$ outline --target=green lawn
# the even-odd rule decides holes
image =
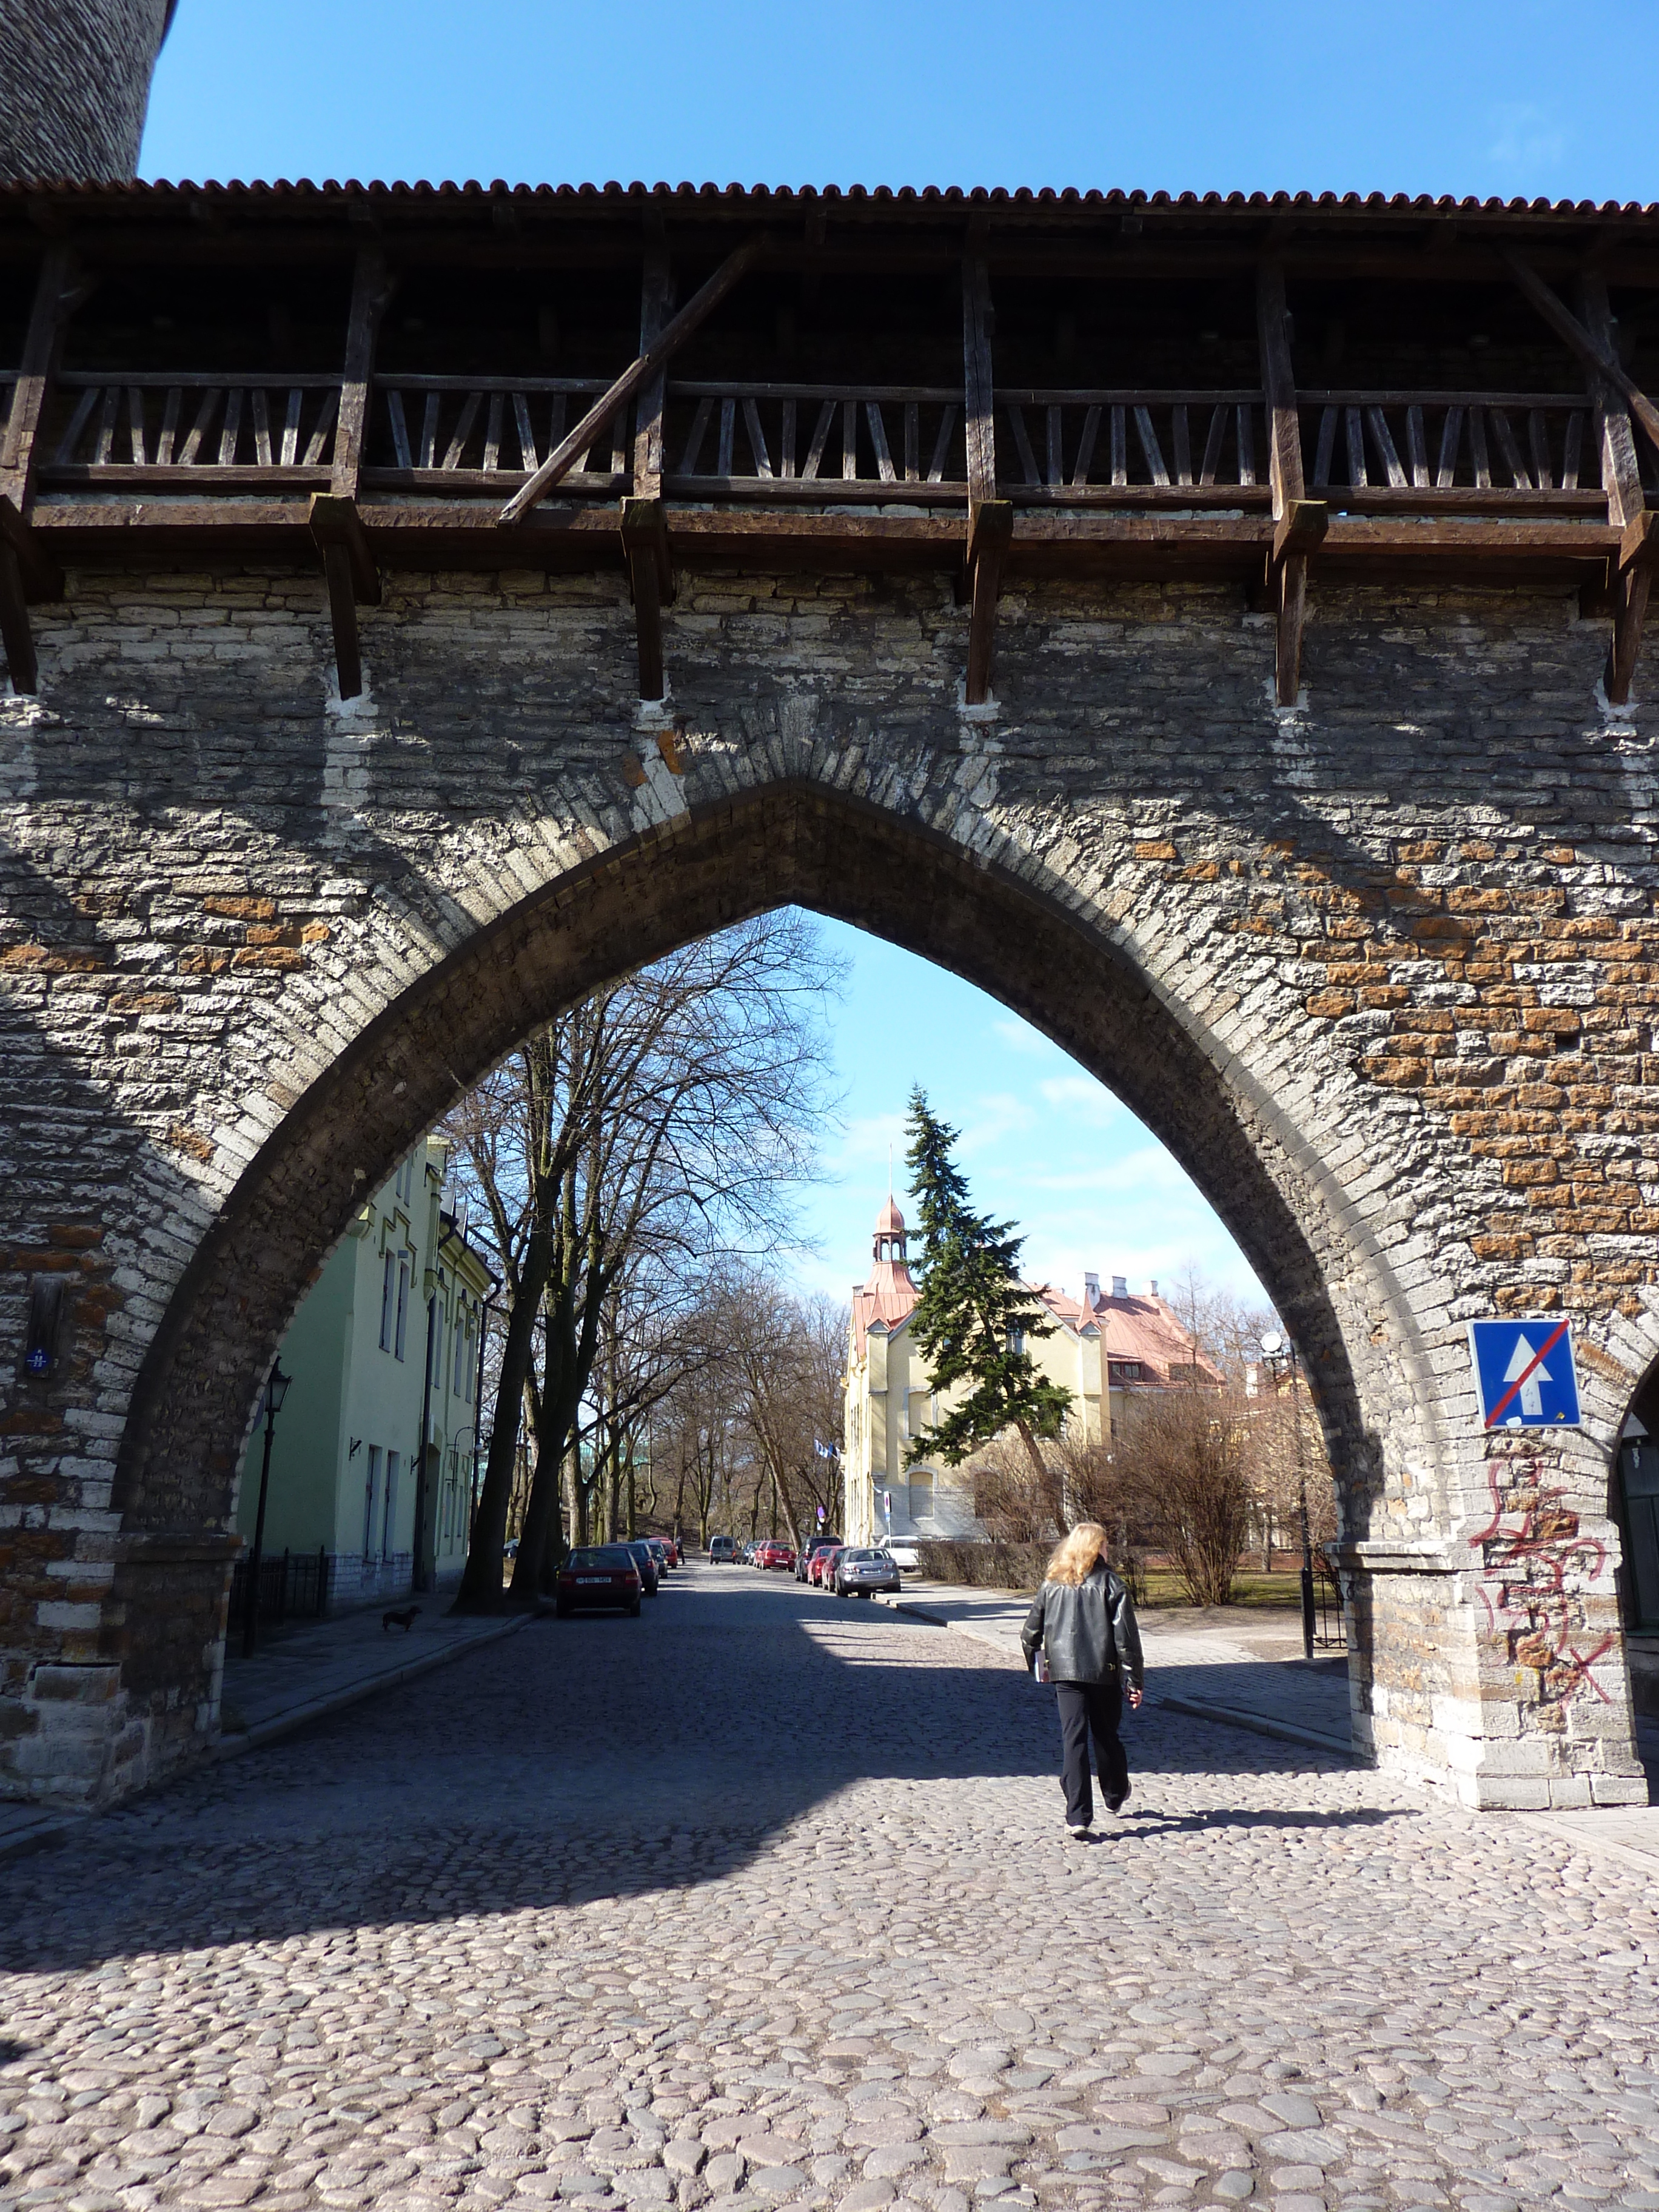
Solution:
[[[1268,1574],[1246,1569],[1237,1573],[1233,1584],[1233,1603],[1242,1608],[1267,1610],[1300,1610],[1300,1579],[1298,1572],[1278,1571]],[[1176,1574],[1165,1569],[1148,1570],[1146,1609],[1188,1607],[1190,1602]]]

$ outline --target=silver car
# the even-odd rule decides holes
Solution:
[[[869,1598],[878,1592],[898,1592],[902,1588],[901,1572],[890,1553],[883,1549],[853,1549],[843,1551],[835,1566],[835,1586],[837,1595]]]

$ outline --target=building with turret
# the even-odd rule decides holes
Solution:
[[[852,1291],[843,1431],[843,1533],[848,1543],[866,1544],[893,1538],[981,1538],[986,1533],[975,1511],[973,1462],[953,1469],[926,1461],[906,1464],[911,1438],[934,1425],[957,1393],[939,1394],[910,1325],[920,1292],[909,1272],[905,1222],[890,1194],[876,1220],[870,1277]],[[1115,1276],[1104,1294],[1097,1273],[1089,1273],[1079,1298],[1046,1285],[1030,1286],[1054,1322],[1052,1334],[1030,1339],[1027,1347],[1037,1371],[1072,1394],[1071,1424],[1084,1440],[1103,1443],[1121,1421],[1124,1399],[1132,1393],[1195,1382],[1218,1385],[1223,1379],[1152,1282],[1144,1293],[1131,1295],[1125,1277]]]

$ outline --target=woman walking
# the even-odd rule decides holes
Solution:
[[[1102,1791],[1109,1811],[1116,1814],[1131,1793],[1127,1759],[1118,1733],[1125,1689],[1133,1709],[1142,1704],[1144,1676],[1142,1650],[1130,1593],[1105,1560],[1106,1532],[1096,1522],[1080,1522],[1057,1545],[1022,1632],[1022,1648],[1030,1666],[1041,1649],[1055,1689],[1062,1735],[1066,1825],[1073,1839],[1087,1840],[1094,1820],[1088,1744],[1092,1735]]]

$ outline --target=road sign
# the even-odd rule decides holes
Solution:
[[[820,1504],[817,1508],[817,1519],[819,1523],[823,1523],[826,1518],[826,1508]]]
[[[1556,1316],[1518,1319],[1472,1321],[1468,1325],[1473,1363],[1485,1427],[1577,1426],[1581,1419],[1570,1322]]]

